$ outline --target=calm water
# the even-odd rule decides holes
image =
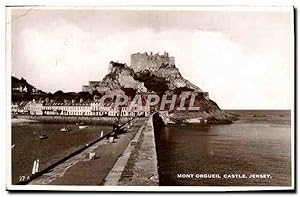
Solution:
[[[202,126],[193,125],[170,127],[164,127],[159,130],[158,151],[158,156],[160,185],[182,185],[217,186],[225,185],[248,186],[262,186],[266,185],[275,186],[291,186],[291,136],[294,131],[291,131],[291,118],[290,111],[234,111],[241,115],[240,120],[231,125],[222,125]],[[215,174],[219,174],[221,178],[177,178],[177,174]],[[226,179],[223,176],[227,174],[246,174],[247,179],[236,178]],[[250,174],[269,174],[272,178],[250,178]]]
[[[17,183],[20,176],[26,176],[31,175],[34,160],[39,159],[40,161],[40,170],[44,169],[67,155],[84,146],[85,144],[93,141],[100,137],[102,130],[104,135],[112,130],[112,127],[108,126],[96,126],[94,125],[84,129],[80,129],[75,125],[31,123],[19,123],[12,125],[12,144],[15,144],[15,148],[12,149],[12,180],[13,184]],[[41,134],[46,134],[48,138],[41,141],[33,132],[38,132]],[[60,129],[65,126],[72,130],[69,132],[60,132]]]

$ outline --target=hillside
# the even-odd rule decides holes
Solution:
[[[34,87],[35,86],[33,86],[27,82],[24,78],[19,79],[13,76],[11,78],[12,88],[16,88],[20,87],[20,86],[24,88],[26,86],[29,92],[31,92]]]
[[[11,88],[12,102],[16,102],[29,101],[33,99],[38,99],[42,96],[46,94],[45,92],[36,88],[32,85],[27,82],[24,78],[19,79],[13,76],[11,78]]]
[[[186,79],[183,78],[178,68],[174,65],[164,64],[164,63],[154,69],[146,66],[140,68],[136,71],[130,66],[124,64],[111,61],[108,74],[99,82],[93,83],[93,87],[88,91],[78,92],[69,92],[65,93],[59,90],[54,93],[46,93],[36,88],[30,84],[23,78],[19,79],[15,77],[12,77],[12,102],[30,101],[32,99],[44,101],[53,101],[62,102],[74,100],[77,101],[92,101],[96,96],[99,98],[105,94],[111,94],[116,95],[125,94],[133,97],[136,93],[145,94],[153,93],[152,94],[162,95],[166,93],[170,95],[179,95],[185,92],[193,92],[197,95],[194,103],[194,107],[199,107],[199,111],[187,111],[169,110],[169,118],[174,122],[180,123],[188,121],[190,119],[200,119],[204,118],[213,123],[229,123],[237,118],[233,115],[225,112],[220,109],[216,102],[210,100],[208,93],[204,91]],[[189,97],[185,102],[184,106],[187,107],[190,101]],[[179,106],[179,101],[176,101],[176,106]]]
[[[131,89],[136,92],[145,93],[155,93],[159,95],[166,93],[178,95],[184,91],[189,91],[197,93],[197,95],[194,106],[196,107],[200,107],[200,110],[196,112],[180,111],[170,111],[170,118],[176,122],[181,122],[187,119],[196,118],[204,118],[214,123],[228,123],[237,118],[231,114],[223,112],[215,102],[209,99],[207,91],[206,93],[200,88],[183,78],[178,68],[174,65],[161,65],[158,70],[154,71],[148,70],[146,66],[144,70],[136,72],[128,65],[114,62],[110,62],[111,66],[107,75],[100,81],[98,90],[103,91],[107,94],[115,93],[116,94],[127,94],[126,90]],[[189,100],[186,101],[186,107],[189,103]]]

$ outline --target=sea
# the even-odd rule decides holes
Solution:
[[[235,110],[229,111],[239,115],[239,120],[231,124],[207,125],[191,124],[162,127],[155,132],[157,153],[159,177],[159,184],[165,186],[290,186],[292,182],[292,139],[294,132],[291,127],[291,110]],[[80,129],[74,124],[49,124],[34,122],[12,123],[12,144],[15,146],[11,149],[12,183],[16,184],[23,178],[31,175],[34,161],[39,159],[40,163],[39,169],[41,170],[100,137],[102,130],[104,135],[112,130],[111,126],[92,125],[84,129]],[[71,132],[60,132],[62,127],[68,127]],[[38,135],[47,135],[48,139],[40,140]]]
[[[87,144],[101,137],[102,130],[104,135],[112,131],[112,127],[110,126],[89,125],[87,128],[81,129],[75,124],[61,124],[30,122],[21,122],[19,123],[12,124],[12,145],[15,145],[11,150],[12,180],[12,184],[15,184],[22,180],[27,179],[32,173],[33,164],[35,160],[39,160],[39,172],[52,164],[60,160],[83,147]],[[66,126],[70,131],[68,132],[62,132],[59,130]],[[38,135],[46,135],[48,139],[40,139]]]
[[[231,112],[238,114],[240,119],[232,124],[208,125],[203,126],[196,124],[162,127],[156,132],[157,144],[157,150],[159,170],[159,177],[160,185],[167,186],[291,186],[292,182],[291,157],[293,148],[291,142],[294,132],[291,128],[291,110],[231,110]]]

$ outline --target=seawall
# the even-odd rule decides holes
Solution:
[[[157,186],[159,185],[157,157],[155,140],[153,123],[151,115],[149,118],[131,141],[125,150],[122,155],[115,164],[106,178],[106,182],[105,185],[136,186]]]
[[[118,117],[107,117],[87,116],[54,116],[56,115],[50,116],[40,116],[22,115],[18,115],[18,119],[22,119],[33,120],[44,123],[56,123],[69,124],[67,123],[73,124],[83,122],[86,124],[94,124],[111,125],[116,122],[117,118]],[[129,117],[120,117],[120,123],[124,123],[128,121],[129,121]]]

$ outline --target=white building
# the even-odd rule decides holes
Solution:
[[[18,108],[19,110],[18,104],[12,104],[11,107],[11,113],[18,113]]]
[[[108,112],[110,111],[110,106],[104,106],[100,105],[100,102],[91,102],[91,111],[93,116],[108,116]]]
[[[32,115],[43,115],[43,111],[42,110],[43,104],[39,102],[37,102],[34,100],[29,102],[25,105],[24,109],[25,111],[29,111],[29,114]]]
[[[44,115],[56,115],[75,116],[90,116],[92,115],[90,103],[84,102],[65,103],[61,102],[54,102],[52,103],[46,104],[42,107],[43,109]]]
[[[33,101],[27,103],[24,108],[24,112],[28,111],[30,115],[49,115],[72,116],[112,116],[110,117],[119,116],[146,116],[150,115],[150,106],[136,106],[131,109],[127,106],[123,106],[116,109],[112,103],[102,106],[101,107],[100,102],[55,102],[53,102],[44,104],[40,102]],[[18,108],[18,106],[12,105],[12,111],[16,111]]]

